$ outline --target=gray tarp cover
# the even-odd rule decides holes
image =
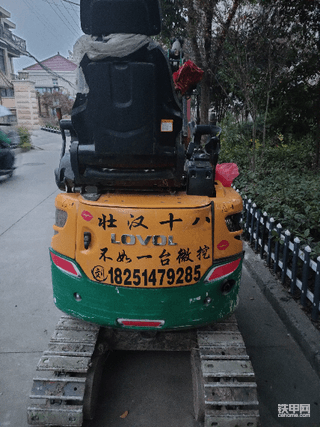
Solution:
[[[105,37],[104,36],[102,41],[96,41],[97,37],[86,35],[81,36],[76,42],[73,49],[73,55],[75,62],[80,63],[85,53],[91,61],[96,61],[101,60],[107,57],[114,57],[121,58],[133,53],[145,45],[146,45],[153,41],[148,37],[144,35],[128,34],[113,34]],[[78,70],[77,88],[79,93],[89,93],[89,88],[87,84],[81,67],[79,65]]]

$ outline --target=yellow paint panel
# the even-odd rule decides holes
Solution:
[[[89,278],[96,281],[117,286],[160,287],[181,286],[196,283],[212,264],[213,260],[232,256],[242,251],[242,242],[235,237],[241,236],[241,231],[229,232],[225,222],[226,217],[242,211],[242,199],[232,188],[225,188],[218,182],[215,199],[204,196],[188,196],[183,192],[171,195],[143,194],[106,194],[101,196],[98,201],[85,200],[80,194],[59,194],[56,198],[56,208],[67,212],[67,221],[63,227],[53,227],[57,234],[52,238],[52,248],[62,254],[76,260]],[[84,246],[84,233],[90,233],[91,240],[88,250]],[[212,202],[214,207],[214,225],[212,215]],[[212,232],[214,226],[214,241]]]
[[[224,187],[219,183],[216,188],[216,198],[214,198],[214,259],[218,259],[230,256],[239,253],[243,250],[243,246],[242,241],[238,239],[242,235],[242,230],[234,232],[229,231],[226,224],[226,217],[242,212],[243,207],[242,200],[239,194],[235,190],[230,187]]]
[[[103,205],[111,207],[116,207],[123,208],[123,207],[140,209],[141,208],[157,209],[170,208],[195,208],[207,206],[214,200],[206,196],[188,196],[183,192],[178,192],[173,194],[137,193],[115,194],[111,193],[102,195],[97,202],[87,200],[79,196],[81,203],[92,206],[99,206]]]
[[[179,202],[176,198],[172,198],[173,203],[170,208],[166,199],[166,206],[159,208],[161,198],[146,196],[135,196],[139,200],[134,203],[142,205],[140,209],[128,207],[134,200],[126,195],[112,195],[103,204],[101,198],[90,206],[81,200],[78,213],[77,245],[76,260],[91,280],[120,286],[159,287],[189,285],[197,282],[212,264],[212,227],[211,204],[199,207],[193,205],[193,209],[179,206]],[[89,232],[91,236],[91,243],[87,251],[84,246],[84,232]],[[180,204],[191,205],[182,196]],[[120,198],[122,207],[118,206]],[[142,208],[148,204],[150,208]]]

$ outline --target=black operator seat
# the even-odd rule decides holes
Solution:
[[[81,26],[86,35],[80,38],[76,45],[81,57],[78,81],[79,89],[73,108],[71,118],[78,139],[71,143],[70,154],[75,186],[95,185],[100,188],[117,187],[180,187],[182,179],[184,160],[184,150],[180,135],[182,124],[182,111],[174,90],[168,60],[160,46],[147,36],[159,34],[161,25],[159,0],[81,0]]]

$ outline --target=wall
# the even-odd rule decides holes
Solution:
[[[37,97],[35,89],[34,82],[27,80],[14,80],[13,82],[15,94],[16,114],[17,116],[18,126],[22,126],[27,128],[30,130],[40,129],[39,120],[39,114]]]
[[[7,108],[10,109],[14,109],[15,111],[15,98],[13,97],[3,97],[1,100],[1,104]]]
[[[72,71],[58,71],[59,75],[63,77],[65,79],[56,78],[52,75],[48,73],[44,70],[29,70],[28,72],[30,80],[35,82],[36,88],[41,88],[46,87],[50,88],[59,87],[60,91],[67,93],[73,98],[75,98],[77,90],[76,89],[76,70]],[[56,86],[53,83],[53,79],[59,80]],[[68,84],[64,79],[70,81],[73,86]]]

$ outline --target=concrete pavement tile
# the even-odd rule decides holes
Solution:
[[[100,427],[104,426],[113,427],[132,426],[139,427],[200,427],[200,424],[195,421],[193,415],[192,390],[190,362],[190,353],[184,352],[114,352],[111,359],[107,363],[103,376],[104,382],[102,387],[99,407],[96,420],[85,423],[83,427]],[[124,419],[119,417],[128,409],[129,415]]]
[[[28,401],[28,397],[30,393],[32,384],[32,378],[35,373],[35,369],[41,354],[40,352],[33,353],[0,353],[1,378],[0,381],[0,427],[28,427],[26,410]]]
[[[287,427],[318,427],[320,416],[320,381],[318,377],[297,343],[292,337],[283,323],[263,294],[260,288],[250,275],[248,271],[244,266],[243,270],[242,285],[240,291],[240,304],[236,313],[237,320],[241,331],[255,372],[258,389],[262,427],[272,425],[279,425]],[[310,404],[311,412],[311,417],[307,419],[297,418],[278,418],[278,404]]]

